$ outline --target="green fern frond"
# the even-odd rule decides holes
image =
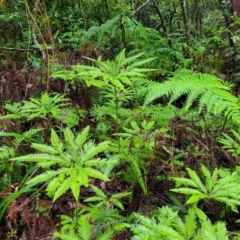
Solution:
[[[185,69],[177,72],[172,78],[151,88],[148,93],[145,100],[145,105],[146,105],[158,98],[165,96],[170,98],[170,103],[177,100],[182,96],[186,95],[187,97],[185,104],[184,109],[187,110],[194,104],[192,103],[198,102],[200,111],[206,108],[208,112],[212,112],[215,114],[222,114],[226,117],[231,119],[236,122],[240,122],[240,111],[239,99],[233,95],[231,93],[232,84],[226,83],[222,80],[214,76],[209,74],[193,72]]]
[[[229,152],[231,153],[233,157],[238,157],[240,154],[240,134],[233,130],[231,130],[233,135],[233,137],[230,136],[225,133],[223,133],[224,138],[219,138],[218,141],[219,142],[223,144],[223,148],[224,148]]]
[[[48,169],[49,167],[54,166],[59,167],[59,169],[54,171],[47,171],[35,177],[28,182],[28,184],[35,183],[40,183],[46,181],[48,181],[47,191],[50,196],[53,196],[53,202],[68,190],[72,190],[73,195],[76,201],[78,200],[81,186],[87,187],[89,184],[89,177],[100,179],[107,182],[109,179],[98,167],[109,164],[110,162],[111,169],[116,162],[110,160],[108,161],[97,156],[98,154],[107,150],[109,146],[109,142],[106,141],[95,145],[93,141],[86,142],[89,130],[89,126],[76,136],[69,128],[63,129],[64,140],[61,140],[54,130],[51,131],[51,145],[33,143],[32,147],[37,150],[43,152],[43,153],[30,154],[11,159],[20,162],[26,161],[27,162],[36,162],[38,166]]]
[[[184,185],[185,187],[176,188],[170,190],[172,191],[180,193],[187,195],[191,195],[186,204],[197,203],[202,199],[211,199],[216,201],[221,202],[231,207],[232,211],[237,212],[237,206],[240,206],[240,187],[238,183],[238,175],[237,177],[238,172],[229,173],[227,176],[221,176],[221,170],[215,169],[211,175],[208,169],[204,166],[202,164],[201,168],[203,173],[203,181],[197,176],[194,170],[188,169],[187,170],[191,179],[185,178],[172,178],[177,184],[177,186]]]
[[[151,240],[153,239],[176,240],[184,240],[189,239],[199,240],[206,239],[213,240],[217,240],[221,239],[226,240],[229,238],[228,233],[226,229],[226,224],[222,222],[217,222],[216,224],[212,224],[210,220],[203,211],[195,207],[189,209],[187,214],[184,218],[180,218],[177,214],[177,212],[174,212],[166,206],[159,209],[155,213],[154,217],[146,217],[136,213],[133,214],[136,220],[135,224],[130,224],[130,228],[133,233],[132,239],[140,240],[147,239]],[[223,228],[220,230],[221,226]]]

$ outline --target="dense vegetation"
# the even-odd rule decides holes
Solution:
[[[240,127],[239,83],[240,79],[240,4],[233,0],[160,0],[135,1],[121,0],[88,0],[70,1],[20,0],[8,1],[0,0],[0,98],[0,239],[28,239],[97,240],[112,239],[155,240],[240,239],[240,162]]]

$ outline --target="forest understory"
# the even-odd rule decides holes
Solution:
[[[233,0],[190,0],[163,0],[132,1],[122,0],[88,0],[72,1],[18,0],[10,1],[0,0],[0,224],[0,240],[109,240],[149,240],[204,240],[240,240],[240,131],[240,84],[240,2]]]

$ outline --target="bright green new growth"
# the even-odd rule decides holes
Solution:
[[[139,58],[145,53],[141,53],[131,57],[126,57],[125,49],[116,56],[115,60],[103,61],[100,56],[97,60],[89,58],[86,58],[95,64],[97,66],[90,66],[80,65],[72,66],[72,70],[64,71],[60,71],[53,74],[52,75],[53,78],[61,78],[66,80],[75,81],[73,80],[82,81],[89,87],[90,86],[103,87],[109,84],[113,86],[118,90],[125,91],[125,86],[132,86],[132,81],[137,78],[144,78],[146,72],[153,71],[153,69],[145,69],[141,67],[154,59],[155,58],[151,58],[146,60],[139,60]]]
[[[176,182],[177,188],[171,190],[171,191],[187,195],[190,195],[190,197],[186,203],[189,204],[196,204],[202,199],[209,199],[224,203],[231,208],[233,212],[238,212],[236,207],[240,205],[240,193],[239,176],[237,176],[238,172],[234,172],[231,174],[228,173],[227,176],[221,176],[221,170],[215,169],[211,175],[210,171],[203,165],[201,165],[201,169],[204,177],[203,182],[200,178],[195,171],[187,168],[188,175],[189,173],[189,178],[171,178]],[[178,187],[183,186],[185,187]]]
[[[91,141],[86,142],[89,130],[89,126],[76,136],[73,133],[69,128],[63,129],[64,139],[62,142],[54,130],[51,131],[51,145],[33,143],[32,147],[37,150],[44,153],[31,154],[11,159],[13,160],[29,162],[35,162],[40,167],[47,169],[52,166],[60,166],[60,168],[56,170],[48,170],[30,180],[27,184],[37,183],[49,181],[46,190],[49,195],[53,197],[53,202],[70,189],[76,201],[78,200],[81,186],[89,187],[89,178],[96,178],[105,181],[110,180],[101,171],[96,168],[107,164],[106,159],[100,158],[99,159],[98,154],[107,150],[109,145],[108,141],[97,144],[95,144]]]
[[[202,210],[194,207],[189,208],[188,212],[183,220],[178,214],[178,212],[174,212],[172,209],[167,206],[160,208],[155,212],[154,216],[150,218],[142,215],[138,213],[133,214],[134,219],[136,219],[136,223],[128,225],[133,233],[132,240],[150,240],[154,239],[169,240],[200,240],[204,239],[213,240],[218,240],[220,239],[225,240],[229,239],[225,224],[222,222],[218,222],[213,225],[209,219]]]

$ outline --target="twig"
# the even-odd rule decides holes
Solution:
[[[147,0],[147,1],[137,8],[130,16],[131,17],[135,15],[136,13],[137,12],[147,4],[151,1],[149,0]]]
[[[1,47],[0,45],[0,49],[2,50],[15,51],[15,50],[20,51],[32,51],[35,49],[22,49],[10,47]]]
[[[49,93],[50,87],[50,64],[48,48],[41,31],[36,20],[31,11],[28,3],[27,0],[24,0],[25,6],[27,11],[33,22],[33,24],[37,31],[42,41],[44,48],[46,56],[46,59],[42,59],[45,60],[46,64],[47,71],[46,76],[46,92]],[[36,7],[38,7],[37,3],[36,1],[35,7],[35,11],[36,11]]]

